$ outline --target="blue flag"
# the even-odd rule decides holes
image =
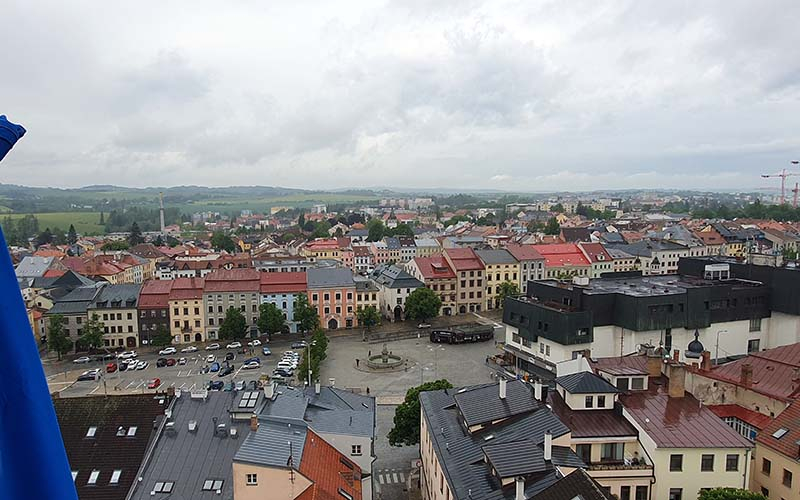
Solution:
[[[32,499],[78,500],[58,424],[41,362],[3,234],[0,229],[0,352],[4,361],[0,386],[0,500]],[[0,160],[24,133],[23,128],[6,121],[4,116],[0,116]]]

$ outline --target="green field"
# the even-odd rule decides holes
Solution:
[[[287,206],[295,208],[307,208],[316,203],[332,204],[366,202],[378,200],[376,196],[330,193],[300,193],[285,196],[267,197],[233,197],[200,199],[185,203],[174,204],[182,213],[189,214],[196,212],[208,211],[226,213],[233,211],[238,212],[245,209],[251,210],[256,213],[267,213],[272,206]]]
[[[105,230],[104,226],[99,224],[100,214],[97,212],[54,212],[50,213],[36,213],[34,214],[38,220],[40,229],[49,228],[59,228],[65,231],[69,228],[70,224],[74,225],[77,232],[83,235],[94,235],[103,234]],[[7,216],[13,219],[22,217],[26,214],[5,214],[3,217]]]

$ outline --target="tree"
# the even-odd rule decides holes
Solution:
[[[101,210],[100,215],[99,224],[101,225],[105,225],[104,214]]]
[[[101,249],[105,251],[122,251],[127,250],[131,247],[127,241],[122,240],[120,241],[111,241],[102,245]]]
[[[364,329],[365,333],[369,331],[373,326],[377,325],[380,321],[380,315],[375,307],[371,305],[362,308],[357,311],[357,316],[359,323]]]
[[[159,234],[156,238],[154,242],[154,245],[158,247],[164,246],[164,242],[162,236]]]
[[[61,360],[63,355],[69,352],[72,348],[72,342],[68,335],[66,335],[63,327],[65,320],[62,315],[57,314],[50,317],[47,328],[47,346],[48,350],[57,353],[59,362]]]
[[[230,307],[226,312],[225,318],[220,325],[219,332],[220,338],[227,340],[238,340],[245,337],[247,328],[247,323],[245,318],[240,310],[234,307]]]
[[[498,286],[497,291],[497,307],[503,307],[505,299],[508,297],[513,297],[519,295],[520,293],[518,285],[516,283],[509,281],[505,281]]]
[[[369,220],[367,224],[368,236],[367,241],[372,242],[381,240],[384,237],[385,227],[381,219],[374,218]]]
[[[142,237],[142,233],[138,224],[135,220],[131,226],[128,239],[130,246],[135,246],[144,242],[144,238]]]
[[[90,319],[84,326],[83,331],[79,339],[79,343],[83,348],[88,350],[97,349],[103,345],[104,325],[99,319],[97,314],[92,313]]]
[[[67,242],[71,245],[77,244],[76,243],[78,238],[77,235],[75,228],[73,224],[70,224],[68,231]]]
[[[301,362],[298,368],[298,377],[300,381],[308,382],[309,376],[308,370],[311,369],[311,382],[319,380],[320,368],[322,362],[327,356],[328,339],[325,335],[323,330],[317,329],[313,335],[309,347],[303,351]]]
[[[548,221],[543,232],[548,235],[558,235],[560,232],[560,225],[557,221],[555,217],[551,217]]]
[[[294,318],[298,325],[300,332],[304,333],[315,330],[319,327],[319,320],[317,308],[309,304],[307,295],[303,294],[299,294],[296,303],[294,306]]]
[[[306,221],[305,220],[305,216],[303,212],[301,212],[298,218],[298,226],[302,229],[304,226]]]
[[[331,228],[331,224],[327,221],[322,221],[315,224],[312,234],[312,237],[317,238],[325,238],[329,236],[328,232]]]
[[[212,246],[215,250],[223,250],[231,253],[235,252],[236,246],[235,242],[228,236],[220,231],[216,231],[212,236],[210,241]]]
[[[257,321],[257,325],[260,331],[263,333],[271,334],[280,332],[285,324],[285,319],[280,309],[273,303],[265,303],[260,305],[259,310],[259,317]]]
[[[413,228],[408,224],[400,223],[393,229],[388,229],[385,231],[389,233],[384,235],[399,236],[404,236],[413,237],[414,235]]]
[[[556,203],[558,204],[553,205],[550,207],[550,211],[554,213],[563,213],[566,211],[561,203]]]
[[[408,390],[403,403],[396,408],[394,419],[394,425],[388,434],[389,443],[393,446],[411,446],[419,444],[420,438],[420,407],[419,396],[420,392],[449,389],[453,387],[451,383],[445,379],[435,381],[426,383]]]
[[[752,492],[748,490],[733,488],[712,488],[714,489],[701,490],[698,497],[698,500],[767,500],[767,497],[760,493]]]
[[[442,300],[430,288],[422,287],[413,291],[406,299],[406,307],[405,312],[406,318],[423,322],[430,318],[437,316],[442,306]]]
[[[36,239],[36,247],[49,244],[53,242],[53,236],[49,228],[47,228],[37,236]]]
[[[159,324],[156,329],[156,333],[151,340],[151,344],[157,347],[161,347],[171,345],[173,340],[172,336],[168,329],[163,324]]]

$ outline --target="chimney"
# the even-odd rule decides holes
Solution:
[[[318,380],[315,384],[315,394],[318,395],[320,394],[321,390],[321,385],[319,381]]]
[[[662,372],[661,371],[661,366],[662,362],[661,357],[653,352],[648,352],[647,357],[647,369],[649,377],[660,377]]]
[[[749,363],[743,363],[741,367],[740,383],[746,387],[750,387],[752,385],[753,373],[752,365]]]
[[[703,351],[702,356],[702,360],[701,362],[700,369],[704,371],[711,371],[712,364],[711,363],[710,352],[708,351]]]
[[[668,396],[674,398],[683,398],[685,394],[685,366],[681,364],[670,364]]]
[[[250,428],[252,432],[256,432],[258,429],[259,424],[257,415],[253,414],[250,418]]]
[[[673,354],[673,359],[675,362],[679,362],[680,360],[680,350],[678,349],[674,349]]]
[[[269,382],[264,385],[264,394],[265,398],[269,400],[273,398],[275,389],[275,387],[274,383],[270,382]]]
[[[518,476],[515,480],[515,500],[525,500],[525,480],[523,476]]]
[[[584,349],[583,352],[582,356],[588,360],[590,361],[591,359],[591,350],[589,349]]]
[[[534,396],[537,401],[542,401],[542,385],[541,381],[537,378],[534,383]]]
[[[551,431],[547,430],[544,435],[544,449],[543,453],[545,461],[551,461],[552,455],[552,436]]]
[[[507,381],[503,378],[501,378],[499,384],[499,395],[500,399],[506,399],[506,397]]]

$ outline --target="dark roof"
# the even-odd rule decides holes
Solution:
[[[482,261],[487,265],[504,264],[517,264],[518,262],[514,255],[505,249],[490,249],[486,250],[476,250],[475,252]]]
[[[555,380],[557,384],[563,387],[570,393],[575,394],[612,393],[616,393],[620,392],[618,389],[599,376],[591,372],[586,371],[558,377]]]
[[[561,236],[566,243],[589,242],[590,240],[591,231],[586,227],[561,227]]]
[[[168,398],[151,394],[137,394],[116,396],[99,396],[53,399],[54,405],[68,459],[73,472],[77,472],[75,483],[79,498],[83,500],[102,500],[125,499],[136,478],[153,432],[154,422],[168,406]],[[100,471],[96,484],[89,486],[87,482],[93,470]],[[115,470],[120,470],[119,483],[115,485],[108,484]],[[94,437],[86,437],[90,427],[96,427]],[[137,428],[132,436],[128,436],[128,431],[133,427]],[[117,436],[120,427],[126,432],[124,436]]]
[[[260,424],[258,430],[249,434],[233,458],[236,462],[242,462],[265,466],[288,468],[289,460],[291,456],[293,468],[297,469],[301,462],[308,429],[301,419],[300,421],[287,422],[271,421],[267,424]]]
[[[554,391],[547,394],[553,411],[565,425],[571,428],[571,438],[638,436],[638,432],[628,420],[614,410],[607,409],[579,410],[572,410],[564,401],[560,394]]]
[[[541,492],[533,496],[531,500],[612,500],[616,498],[606,491],[592,478],[582,469],[578,468]]]
[[[504,400],[499,397],[499,389],[497,384],[459,390],[454,396],[454,400],[464,420],[469,427],[537,410],[542,404],[533,398],[531,387],[526,383],[520,380],[515,380],[507,383],[506,396]]]
[[[501,478],[508,478],[522,475],[526,476],[545,472],[553,466],[582,467],[586,465],[567,447],[557,446],[551,447],[551,464],[544,460],[543,445],[526,439],[517,441],[496,443],[492,440],[482,447],[488,461]]]
[[[391,265],[380,265],[375,269],[371,275],[374,280],[384,286],[397,289],[404,288],[419,288],[425,286],[422,282],[416,279],[403,269],[397,266]]]
[[[71,315],[86,314],[87,309],[102,288],[108,284],[99,283],[91,286],[81,286],[76,288],[56,301],[51,309],[46,313],[49,315],[61,314],[62,315]]]
[[[117,308],[127,309],[136,308],[142,286],[138,284],[107,284],[95,298],[88,308],[94,309]]]
[[[353,274],[350,269],[340,268],[312,268],[307,271],[307,285],[309,289],[341,288],[354,287]]]

